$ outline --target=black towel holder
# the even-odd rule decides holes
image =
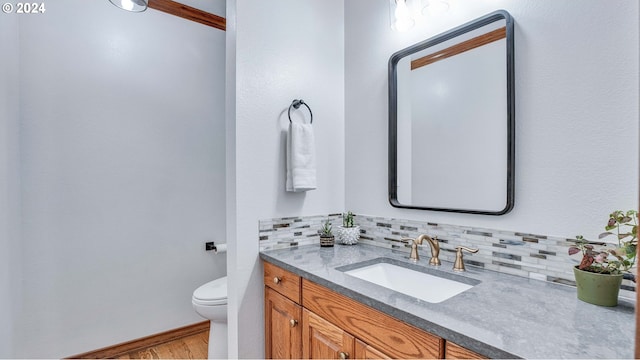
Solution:
[[[306,106],[311,116],[310,123],[311,125],[313,121],[313,115],[311,110],[307,103],[305,103],[302,99],[298,100],[299,99],[294,99],[289,107],[288,112],[288,116],[291,124],[292,121],[290,113],[291,113],[291,108],[298,109],[302,105]]]

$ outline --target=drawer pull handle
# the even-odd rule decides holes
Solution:
[[[291,319],[290,322],[290,324],[292,328],[296,326],[298,323],[298,321],[294,319]]]
[[[275,284],[279,284],[282,280],[281,278],[276,276],[277,277],[274,277],[273,281]]]
[[[340,351],[342,352],[339,352],[339,355],[340,359],[344,360],[349,358],[349,353],[344,352]]]

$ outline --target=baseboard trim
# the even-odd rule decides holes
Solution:
[[[209,320],[198,323],[182,327],[156,334],[130,341],[84,353],[68,357],[65,359],[98,359],[117,358],[125,355],[131,352],[136,351],[155,346],[175,340],[210,330],[209,329]]]

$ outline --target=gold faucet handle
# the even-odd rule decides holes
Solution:
[[[472,253],[476,253],[480,250],[478,249],[474,249],[462,246],[457,246],[459,247],[456,247],[457,252],[461,253],[462,250]]]
[[[412,238],[401,238],[401,241],[404,243],[411,245],[411,243],[415,240]]]
[[[480,250],[478,249],[474,249],[462,246],[457,246],[456,249],[456,258],[454,264],[453,270],[456,271],[465,271],[465,268],[463,260],[463,255],[462,250],[472,253],[476,253]]]
[[[419,261],[419,257],[417,249],[417,245],[418,245],[415,239],[409,238],[402,238],[401,241],[402,241],[406,244],[410,245],[411,250],[409,258],[410,260],[415,262]]]

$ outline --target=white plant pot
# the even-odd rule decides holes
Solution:
[[[337,231],[337,235],[338,241],[342,244],[349,245],[353,245],[357,244],[360,236],[360,227],[356,225],[357,226],[346,228],[348,227],[338,226]]]

